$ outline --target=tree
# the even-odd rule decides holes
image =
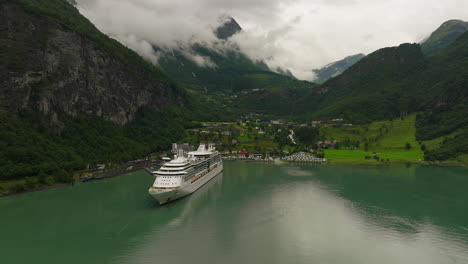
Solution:
[[[298,142],[304,145],[311,145],[315,143],[316,142],[319,135],[319,130],[318,128],[308,127],[300,127],[294,131],[296,137]]]
[[[410,150],[412,147],[410,143],[406,143],[405,145],[405,149],[408,150]]]
[[[40,184],[46,184],[46,179],[47,175],[41,170],[38,175],[37,177],[39,181]]]
[[[426,149],[426,145],[424,144],[421,145],[421,150],[424,152]]]
[[[73,181],[73,177],[72,177],[71,173],[69,173],[62,169],[58,170],[59,171],[54,172],[53,177],[56,182],[68,183]]]

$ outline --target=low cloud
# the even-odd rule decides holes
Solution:
[[[263,61],[272,69],[280,68],[289,70],[301,79],[313,80],[314,76],[311,70],[353,54],[372,52],[380,48],[397,45],[406,42],[419,42],[445,21],[451,19],[467,19],[468,0],[415,0],[411,1],[391,0],[385,1],[361,0],[176,0],[76,0],[81,13],[89,19],[103,32],[117,39],[152,62],[156,62],[159,57],[152,49],[152,44],[166,50],[177,49],[182,50],[187,57],[201,66],[216,67],[209,59],[190,51],[190,47],[196,42],[221,51],[231,44],[220,43],[212,32],[221,22],[219,18],[228,15],[233,16],[243,28],[243,32],[230,39],[242,51],[254,60]]]

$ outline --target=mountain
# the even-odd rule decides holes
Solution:
[[[460,20],[449,20],[441,25],[437,30],[432,33],[428,39],[424,40],[421,44],[423,53],[427,55],[431,55],[442,49],[453,42],[464,33],[468,30],[468,23]]]
[[[300,104],[307,106],[311,117],[315,118],[322,117],[334,118],[343,117],[350,121],[357,123],[367,123],[371,121],[398,118],[409,113],[419,113],[416,122],[417,129],[416,136],[419,141],[425,141],[436,140],[444,143],[438,148],[426,151],[426,158],[430,160],[444,160],[453,159],[459,156],[468,154],[468,76],[468,31],[453,42],[429,57],[424,55],[419,44],[404,44],[398,47],[381,49],[367,56],[340,75],[326,82],[317,88],[315,92],[302,100]]]
[[[262,62],[254,61],[244,54],[240,50],[235,44],[229,41],[229,37],[243,30],[233,18],[229,18],[217,28],[219,39],[218,48],[202,43],[195,44],[190,47],[181,47],[167,50],[154,46],[154,50],[158,53],[159,57],[158,63],[163,72],[194,93],[198,97],[207,96],[211,99],[225,106],[225,108],[239,115],[252,112],[267,113],[274,115],[289,115],[294,107],[295,102],[313,89],[315,84],[297,80],[289,71],[279,69],[275,72],[269,69],[267,65]]]
[[[216,30],[216,36],[220,39],[227,39],[238,33],[242,31],[241,27],[234,18],[231,17],[227,17],[223,23],[223,24],[219,26]]]
[[[363,123],[369,122],[373,120],[386,119],[396,116],[399,116],[400,112],[407,112],[409,107],[414,106],[403,100],[399,103],[394,101],[400,99],[401,92],[399,83],[401,79],[407,78],[413,75],[425,65],[425,60],[418,44],[404,44],[398,47],[386,48],[377,51],[367,56],[340,75],[322,84],[317,91],[304,99],[304,103],[310,107],[315,116],[344,117],[354,122]]]
[[[16,112],[22,109],[36,111],[54,120],[61,113],[73,116],[82,114],[100,117],[124,125],[134,119],[138,109],[143,106],[149,106],[159,109],[169,105],[180,105],[184,102],[183,91],[179,89],[155,67],[116,41],[97,31],[93,25],[79,15],[75,8],[63,1],[55,0],[43,1],[27,0],[20,0],[15,4],[6,2],[2,3],[0,28],[2,59],[0,63],[0,73],[3,89],[0,95],[0,109],[10,112]],[[52,13],[49,3],[57,5],[62,13]],[[30,11],[42,14],[38,16],[32,15]]]
[[[313,71],[316,75],[315,83],[322,83],[342,73],[347,69],[356,63],[360,60],[366,56],[363,54],[357,54],[355,55],[349,56],[345,58],[342,60],[331,63],[324,67],[320,69],[313,70]]]
[[[37,178],[41,175],[54,175],[55,181],[68,181],[72,171],[81,170],[89,164],[126,161],[144,156],[151,152],[165,149],[182,135],[187,116],[198,111],[191,108],[200,104],[153,65],[116,41],[101,33],[70,4],[63,0],[2,0],[0,4],[0,169],[0,180],[30,177]]]

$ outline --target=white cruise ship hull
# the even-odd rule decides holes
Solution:
[[[179,187],[171,189],[162,189],[152,188],[149,192],[161,205],[166,203],[171,202],[186,196],[194,192],[204,185],[223,171],[223,164],[221,161],[218,165],[196,181],[192,183],[189,181],[185,182]]]

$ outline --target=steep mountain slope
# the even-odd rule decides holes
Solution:
[[[320,69],[313,70],[313,71],[316,75],[315,83],[323,83],[328,80],[342,73],[350,67],[366,56],[363,54],[357,54],[355,55],[349,56],[342,60],[334,62]]]
[[[400,85],[400,81],[413,75],[425,67],[425,60],[418,44],[404,44],[398,47],[381,49],[367,56],[340,75],[326,82],[319,87],[317,92],[303,99],[302,103],[309,106],[309,111],[314,112],[313,116],[344,117],[355,122],[368,122],[372,120],[384,119],[399,116],[401,112],[407,112],[413,109],[413,105],[411,99],[406,97]]]
[[[237,114],[245,114],[251,112],[267,113],[278,115],[288,115],[294,107],[294,103],[314,88],[315,84],[296,80],[289,71],[278,70],[277,73],[272,71],[263,62],[254,62],[240,51],[234,43],[229,42],[229,38],[242,30],[239,25],[233,18],[230,18],[216,30],[219,39],[219,47],[215,48],[202,44],[195,44],[188,51],[186,47],[168,51],[154,46],[160,57],[158,63],[164,72],[183,86],[189,88],[199,96],[208,96],[214,100],[221,103]]]
[[[181,105],[184,100],[182,92],[156,69],[134,53],[113,40],[100,33],[69,4],[58,0],[50,1],[19,0],[3,2],[0,7],[0,43],[1,47],[0,76],[2,91],[0,95],[0,109],[11,112],[26,109],[39,112],[55,121],[60,113],[76,116],[82,114],[100,117],[123,125],[134,119],[138,109],[143,106],[150,106],[157,109],[170,105]],[[54,14],[45,12],[53,12],[53,7],[63,13]],[[82,31],[69,30],[74,26]],[[15,5],[10,2],[18,2],[22,7]],[[119,53],[119,57],[113,55]]]
[[[423,53],[430,56],[440,50],[447,46],[453,42],[464,33],[468,30],[468,23],[460,20],[449,20],[441,25],[437,30],[432,33],[430,37],[421,43]]]
[[[126,161],[144,156],[153,151],[164,149],[181,136],[188,111],[184,110],[188,106],[193,114],[197,109],[190,108],[200,103],[190,100],[191,96],[179,88],[154,66],[116,41],[101,33],[70,4],[64,0],[0,0],[0,180],[30,177],[45,184],[44,175],[54,175],[52,181],[69,181],[72,171],[83,169],[89,164]]]
[[[427,151],[426,158],[432,160],[442,160],[453,159],[459,156],[468,154],[468,44],[468,33],[465,33],[454,42],[430,58],[431,67],[419,77],[425,79],[422,85],[429,88],[421,93],[421,95],[425,94],[427,99],[427,110],[419,115],[417,121],[417,135],[418,140],[430,140],[438,138],[443,138],[443,144],[437,149]],[[447,136],[457,131],[459,132],[457,136],[453,137]],[[414,79],[411,84],[417,83]]]
[[[203,65],[187,56],[187,51],[175,49],[169,52],[163,52],[158,62],[162,70],[174,79],[186,87],[195,91],[206,91],[211,92],[239,90],[253,88],[251,87],[237,87],[234,82],[242,78],[242,76],[251,72],[269,72],[267,65],[253,63],[250,59],[241,53],[235,50],[217,51],[198,44],[193,46],[191,52],[203,60],[210,63]]]

